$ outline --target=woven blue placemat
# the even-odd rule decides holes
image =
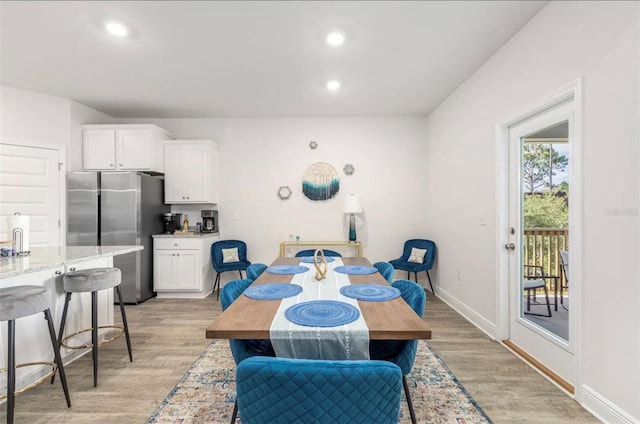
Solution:
[[[247,297],[258,300],[273,300],[286,298],[294,296],[302,292],[303,288],[299,285],[286,283],[264,283],[266,284],[253,285],[247,288],[244,293]]]
[[[385,301],[392,300],[400,296],[401,292],[397,288],[393,287],[376,284],[358,284],[341,287],[339,292],[345,296],[359,300],[368,301]]]
[[[305,263],[314,263],[314,257],[312,256],[303,256],[305,257],[300,257],[300,262]],[[334,262],[336,258],[327,256],[326,255],[325,259],[327,263]]]
[[[359,275],[366,275],[376,273],[377,269],[374,267],[369,266],[347,265],[342,266],[337,266],[333,271],[344,274]]]
[[[296,304],[288,308],[285,312],[285,317],[290,321],[299,325],[315,327],[332,327],[350,323],[358,319],[360,315],[359,309],[349,304],[343,302],[328,300],[318,300],[316,301],[310,301]]]
[[[286,275],[304,273],[309,271],[309,268],[303,266],[293,265],[279,265],[273,266],[267,268],[266,272],[271,273],[269,274]]]

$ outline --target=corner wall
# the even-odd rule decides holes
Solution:
[[[638,422],[640,417],[640,293],[638,259],[640,255],[638,208],[640,195],[639,94],[640,11],[638,2],[551,2],[544,9],[427,118],[427,178],[426,195],[429,199],[425,220],[433,224],[428,228],[439,241],[439,283],[442,291],[470,316],[476,315],[494,325],[497,321],[497,262],[499,235],[508,229],[496,228],[496,167],[506,166],[496,162],[495,124],[524,106],[580,77],[584,80],[583,177],[583,262],[580,267],[584,281],[571,283],[582,284],[582,315],[580,319],[582,354],[579,372],[582,378],[576,397],[607,422]],[[480,214],[488,216],[488,225],[480,226]],[[462,281],[457,280],[457,269],[462,271]],[[476,321],[479,326],[492,326]]]

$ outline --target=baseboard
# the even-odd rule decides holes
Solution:
[[[604,423],[617,424],[640,424],[640,420],[633,417],[602,396],[590,387],[586,385],[582,385],[582,390],[581,405],[588,411],[598,419]]]
[[[482,331],[493,340],[496,340],[496,331],[497,333],[496,325],[488,320],[460,301],[439,287],[435,288],[438,298],[439,298],[475,326]]]

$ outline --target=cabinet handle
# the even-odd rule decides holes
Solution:
[[[61,275],[62,273],[62,271],[61,270],[57,270],[53,273],[56,275]]]
[[[70,267],[70,272],[75,272],[76,271],[76,267]]]
[[[179,245],[177,243],[173,245],[176,247]]]
[[[191,198],[187,196],[186,200],[187,199],[189,199]]]
[[[114,167],[114,164],[109,164],[110,167]]]
[[[121,163],[118,165],[121,167],[124,165]]]

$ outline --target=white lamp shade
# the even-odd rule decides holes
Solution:
[[[363,213],[363,208],[359,196],[357,196],[352,193],[350,193],[345,199],[344,213]]]

